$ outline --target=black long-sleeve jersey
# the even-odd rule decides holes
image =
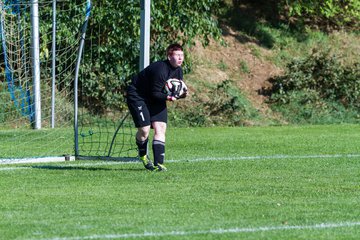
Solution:
[[[158,61],[151,64],[134,76],[130,85],[128,89],[128,94],[132,95],[133,97],[137,96],[143,98],[153,101],[164,101],[167,99],[167,95],[163,91],[164,86],[166,81],[171,78],[174,78],[182,80],[183,78],[183,72],[181,67],[174,68],[167,59],[164,61]]]

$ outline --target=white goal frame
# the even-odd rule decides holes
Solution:
[[[25,158],[3,158],[0,154],[0,163],[43,162],[62,161],[80,159],[87,159],[83,156],[79,156],[79,142],[78,109],[78,85],[79,71],[82,59],[82,55],[84,50],[84,44],[88,23],[90,16],[91,0],[86,0],[87,3],[86,12],[84,23],[81,29],[81,33],[75,70],[74,83],[74,150],[73,154],[67,154],[63,156],[23,157]],[[39,29],[39,0],[28,0],[31,4],[31,54],[32,70],[34,113],[34,122],[33,127],[34,131],[43,129],[41,111],[41,86],[40,57],[40,42]],[[140,22],[140,71],[149,65],[150,57],[150,30],[151,0],[140,0],[141,15]],[[55,72],[56,65],[56,30],[57,26],[56,17],[56,8],[57,0],[52,0],[53,15],[52,38],[52,68],[51,117],[51,128],[55,128],[56,123],[55,114],[55,105],[56,71]],[[4,2],[0,0],[0,6],[1,8]],[[106,156],[97,158],[106,160]],[[129,159],[125,157],[124,160]]]

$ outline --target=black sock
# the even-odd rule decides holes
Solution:
[[[140,157],[142,157],[146,155],[147,155],[147,148],[148,142],[148,138],[144,141],[140,141],[137,139],[136,138],[136,143],[138,147],[138,152]]]
[[[152,149],[153,147],[154,161],[154,165],[162,164],[164,163],[165,155],[165,142],[164,142],[157,140],[153,140]]]

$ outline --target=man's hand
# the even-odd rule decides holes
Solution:
[[[174,97],[176,96],[170,95],[168,97],[167,95],[167,100],[170,101],[175,101],[179,98]]]

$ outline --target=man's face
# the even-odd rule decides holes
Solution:
[[[175,51],[173,51],[172,55],[169,55],[168,58],[169,61],[172,66],[176,68],[176,67],[180,67],[182,64],[184,59],[184,55],[183,51],[179,50]]]

